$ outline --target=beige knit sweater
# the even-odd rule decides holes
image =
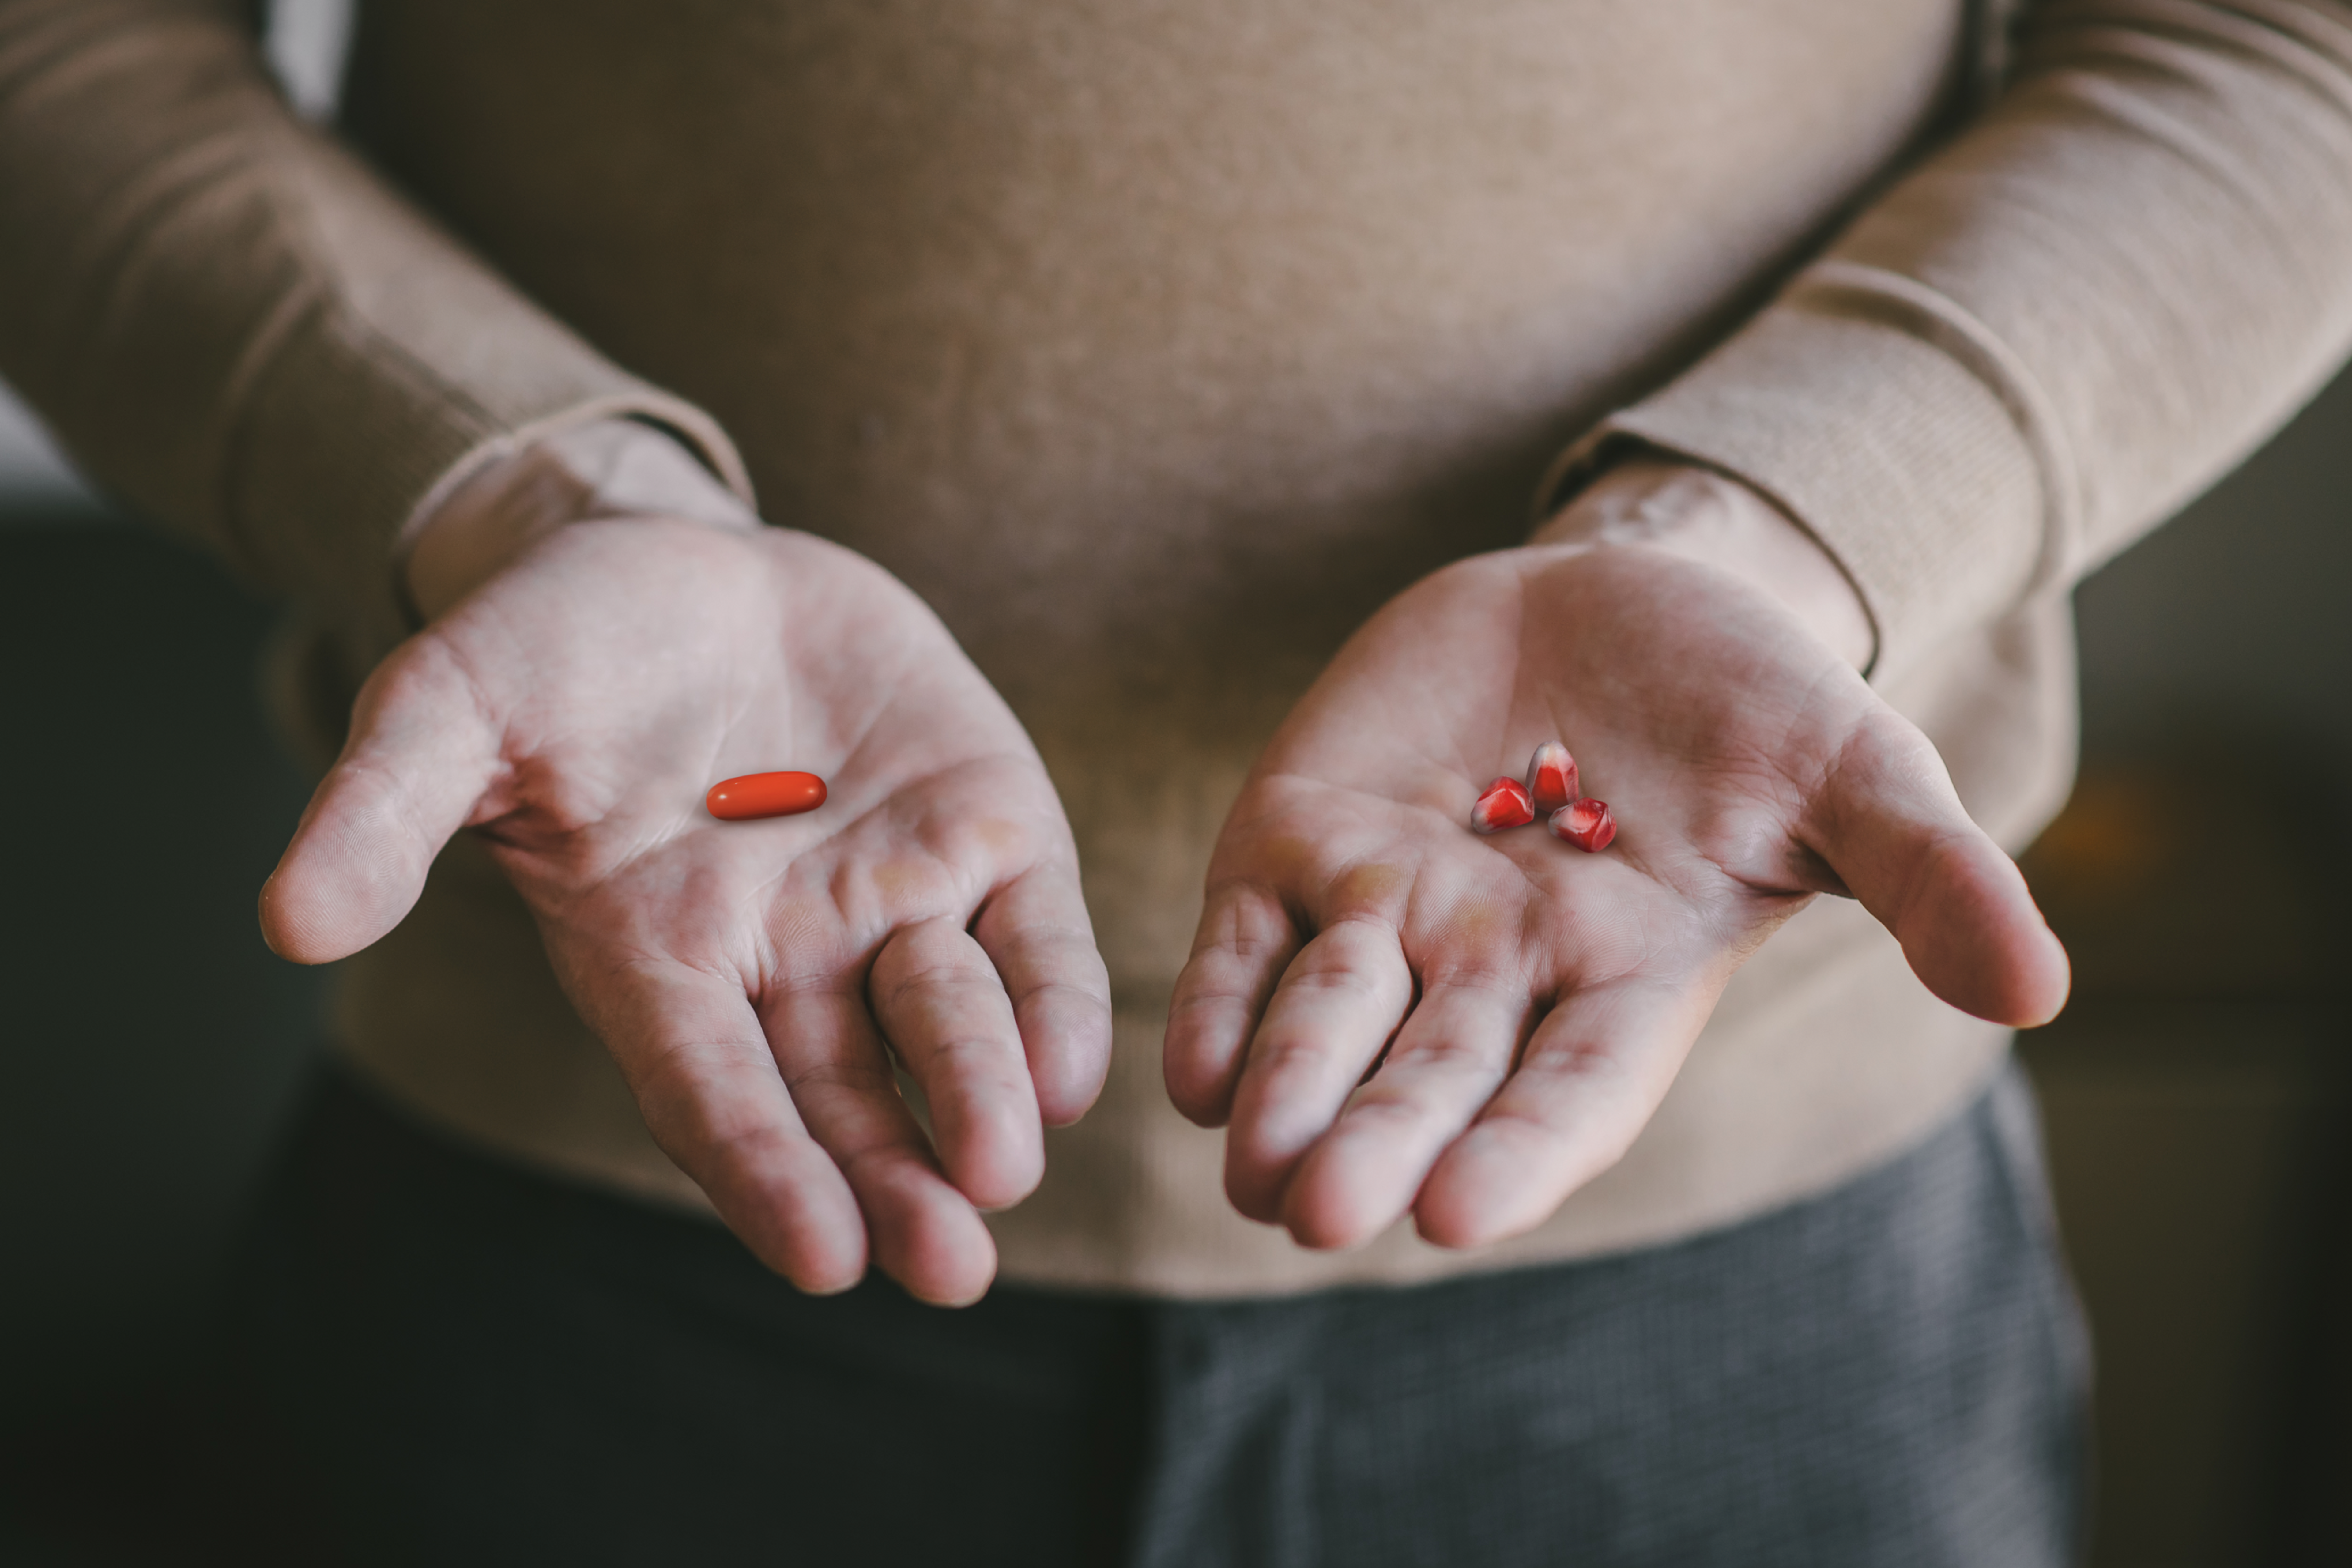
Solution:
[[[1850,902],[1821,900],[1747,966],[1633,1154],[1536,1232],[1481,1255],[1442,1254],[1401,1230],[1351,1254],[1310,1255],[1225,1208],[1216,1137],[1181,1122],[1158,1088],[1161,1008],[1188,946],[1209,844],[1254,751],[1342,637],[1384,597],[1446,559],[1514,542],[1555,458],[1622,436],[1726,469],[1778,499],[1831,549],[1863,591],[1880,641],[1873,679],[1941,744],[1969,808],[2004,843],[2021,845],[2063,797],[2073,757],[2068,585],[2238,459],[2326,375],[2352,342],[2352,11],[2323,0],[2081,0],[2034,13],[2004,96],[1955,130],[1988,47],[1962,0],[400,0],[364,11],[348,102],[366,162],[284,111],[232,6],[198,0],[0,0],[0,364],[102,483],[297,598],[313,627],[297,703],[331,731],[364,668],[405,630],[389,559],[400,530],[468,464],[558,426],[621,412],[665,424],[778,521],[835,537],[892,568],[933,604],[1031,728],[1069,807],[1119,1011],[1112,1082],[1090,1118],[1051,1140],[1044,1189],[994,1223],[1009,1278],[1190,1295],[1421,1278],[1665,1240],[1825,1188],[1917,1139],[1981,1083],[2006,1040],[1929,998],[1888,939]],[[404,926],[346,969],[339,1043],[382,1086],[450,1128],[529,1161],[667,1202],[698,1198],[646,1137],[614,1071],[556,992],[529,919],[478,850],[460,841]]]

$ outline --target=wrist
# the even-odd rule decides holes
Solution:
[[[1529,542],[1535,545],[1636,544],[1683,556],[1734,574],[1779,602],[1856,669],[1866,669],[1875,655],[1876,632],[1867,609],[1847,574],[1809,531],[1759,492],[1714,470],[1659,457],[1636,457],[1615,465],[1593,481],[1542,526]]]
[[[399,567],[402,585],[421,618],[431,620],[528,551],[538,540],[575,521],[636,516],[682,519],[747,531],[761,526],[751,509],[705,468],[682,443],[652,426],[625,419],[603,419],[553,432],[474,470],[411,525]]]

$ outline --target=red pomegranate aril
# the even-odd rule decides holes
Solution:
[[[1606,803],[1588,797],[1574,801],[1553,812],[1547,824],[1554,835],[1585,851],[1597,852],[1606,847],[1617,834],[1617,824]]]
[[[1534,820],[1534,809],[1527,790],[1517,780],[1500,776],[1493,782],[1478,798],[1471,815],[1471,826],[1479,834],[1491,834],[1528,824]]]
[[[1544,742],[1535,752],[1528,766],[1526,785],[1536,811],[1548,815],[1579,799],[1579,767],[1566,747],[1557,741]]]

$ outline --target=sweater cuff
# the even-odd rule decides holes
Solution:
[[[2033,433],[2046,428],[2029,384],[1990,335],[1909,280],[1838,264],[1815,268],[1744,330],[1656,395],[1613,416],[1561,456],[1540,497],[1547,516],[1629,443],[1721,471],[1759,491],[1806,528],[1853,581],[1873,623],[1877,650],[1868,672],[1874,680],[1898,675],[1945,640],[2011,607],[2051,574],[2063,489]]]
[[[528,375],[470,377],[461,388],[431,372],[350,315],[321,308],[293,325],[248,394],[231,468],[228,509],[239,541],[271,558],[271,576],[331,611],[359,647],[388,648],[416,627],[399,584],[398,564],[415,522],[479,467],[573,425],[614,417],[641,418],[677,437],[726,485],[750,503],[751,489],[741,460],[717,422],[694,406],[637,381],[579,343],[534,343]]]

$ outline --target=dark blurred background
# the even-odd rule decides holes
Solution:
[[[2352,1137],[2347,1135],[2346,889],[2352,793],[2352,376],[2343,378],[2239,474],[2080,590],[2085,758],[2074,803],[2027,858],[2028,873],[2078,965],[2074,1003],[2023,1049],[2043,1099],[2063,1227],[2098,1342],[2098,1483],[2094,1562],[2140,1568],[2352,1562]],[[261,719],[257,667],[273,614],[208,561],[113,517],[76,483],[26,418],[0,401],[0,1564],[184,1563],[207,1479],[199,1429],[206,1329],[239,1212],[319,1033],[322,977],[274,961],[259,942],[251,904],[308,792]],[[344,21],[339,0],[280,0],[271,47],[299,103],[324,112]]]

